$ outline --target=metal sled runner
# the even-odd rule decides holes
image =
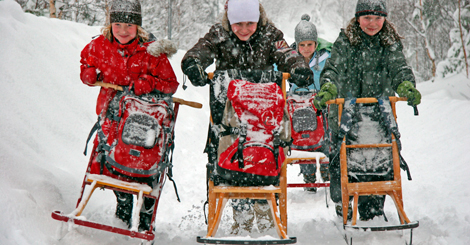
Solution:
[[[411,229],[411,241],[412,239],[412,229],[419,226],[419,221],[410,221],[404,210],[400,169],[400,160],[399,149],[396,137],[392,132],[391,143],[375,144],[346,144],[346,135],[342,139],[340,150],[341,191],[342,195],[343,229],[358,229],[374,231],[402,230]],[[393,179],[388,181],[358,182],[350,183],[348,177],[348,168],[347,149],[354,149],[357,148],[392,148],[393,175]],[[386,195],[391,197],[396,207],[399,216],[400,224],[387,226],[357,226],[358,208],[358,202],[359,196],[368,196],[370,195]],[[345,99],[340,98],[328,101],[327,104],[338,104],[338,120],[340,123]],[[389,97],[394,121],[396,121],[396,114],[395,103],[398,101],[406,101],[406,98]],[[376,103],[379,101],[375,98],[357,98],[355,103]],[[353,207],[352,220],[348,224],[348,208],[350,197],[353,197]],[[416,116],[416,108],[415,113]]]
[[[153,232],[154,228],[153,225],[156,215],[161,192],[167,176],[171,179],[171,173],[168,173],[168,166],[158,174],[158,182],[153,189],[148,185],[135,182],[131,182],[115,179],[115,178],[99,174],[90,174],[89,169],[92,161],[90,160],[82,185],[80,197],[77,202],[75,210],[68,214],[58,211],[53,211],[51,215],[53,219],[91,228],[107,231],[135,238],[138,238],[150,241],[154,240],[155,236]],[[132,226],[130,229],[122,228],[90,221],[81,215],[92,195],[97,188],[127,193],[132,194],[137,196],[136,204],[132,214]],[[138,232],[140,210],[145,198],[154,199],[153,212],[149,230]],[[173,109],[174,113],[172,121],[176,122],[177,115],[181,104],[196,108],[202,108],[201,104],[194,102],[187,101],[177,98],[173,98]],[[109,87],[118,90],[123,91],[121,87],[114,85],[100,83],[99,86]]]

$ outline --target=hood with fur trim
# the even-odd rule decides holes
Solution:
[[[168,58],[169,58],[177,52],[177,48],[175,44],[170,40],[166,39],[160,39],[158,40],[153,42],[149,44],[147,48],[147,52],[153,56],[158,57],[162,54],[166,54]]]
[[[384,46],[390,46],[404,38],[399,35],[394,25],[386,19],[381,31],[377,34],[380,40],[380,44]],[[363,41],[361,36],[364,35],[362,29],[361,29],[356,17],[353,17],[350,21],[347,27],[344,31],[345,35],[353,46],[359,45]]]

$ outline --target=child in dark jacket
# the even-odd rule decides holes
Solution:
[[[102,34],[90,42],[81,52],[81,71],[80,76],[83,83],[92,87],[97,81],[122,86],[131,86],[136,96],[153,92],[171,95],[175,93],[179,84],[167,56],[176,53],[176,49],[171,42],[163,40],[149,43],[149,34],[141,26],[142,22],[141,7],[138,0],[114,0],[110,9],[110,24],[102,29]],[[133,195],[115,191],[117,198],[116,216],[122,220],[130,227],[133,203]],[[118,93],[113,89],[102,87],[98,96],[96,108],[96,114],[106,116],[109,104]],[[141,212],[139,230],[148,230],[152,216],[154,203],[153,199],[145,198]],[[100,160],[103,155],[103,151],[97,151],[99,140],[98,135],[94,141],[94,146],[90,160],[92,168],[100,165]],[[155,179],[141,179],[137,180],[153,187]],[[110,125],[102,125],[103,131],[112,130]],[[114,175],[105,167],[101,171],[105,171],[109,175]],[[120,179],[127,180],[129,179],[121,176],[112,176]],[[92,172],[100,171],[91,169]]]
[[[339,97],[342,98],[351,97],[355,98],[370,97],[374,98],[393,96],[397,93],[401,97],[408,97],[408,105],[419,105],[422,96],[415,87],[415,78],[411,68],[407,63],[403,53],[402,38],[393,25],[386,17],[388,16],[385,0],[358,0],[354,17],[350,22],[346,29],[341,30],[339,36],[334,44],[331,55],[326,64],[321,75],[321,90],[315,99],[314,103],[317,108],[326,108],[326,101]],[[329,115],[329,126],[331,130],[330,175],[330,191],[332,200],[337,203],[336,210],[338,215],[342,215],[341,200],[341,191],[338,142],[343,140],[337,137],[339,132],[338,123],[338,105],[331,105]],[[358,207],[361,220],[368,220],[383,215],[384,196],[360,196]],[[381,177],[363,175],[354,181],[376,181],[385,180],[390,177],[389,173]],[[362,106],[364,110],[378,105]],[[352,136],[346,139],[352,140]]]
[[[298,79],[291,81],[300,86],[307,86],[311,84],[313,74],[301,56],[294,50],[289,47],[283,37],[283,33],[273,25],[267,17],[263,7],[258,0],[227,0],[225,11],[222,21],[212,26],[207,34],[196,43],[184,56],[182,62],[182,70],[194,86],[204,86],[210,83],[205,69],[215,62],[216,71],[233,69],[244,70],[261,70],[266,71],[273,70],[273,64],[277,64],[279,71],[295,74]],[[240,200],[233,202],[235,223],[233,227],[233,233],[239,233],[240,224],[246,231],[251,232],[254,216],[270,216],[270,210],[266,202],[247,203],[246,200]],[[208,142],[205,151],[208,155],[209,163],[213,166],[217,165],[218,138],[214,132],[209,131]],[[217,108],[211,106],[211,116],[215,125],[221,124],[224,108]],[[258,228],[261,232],[268,227],[273,227],[272,217],[269,217],[270,222],[258,222]],[[211,105],[214,97],[213,90],[211,86]],[[250,218],[242,220],[241,213]]]

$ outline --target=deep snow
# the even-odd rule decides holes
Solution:
[[[79,227],[68,230],[67,224],[52,219],[50,215],[53,210],[72,211],[78,197],[88,158],[82,154],[88,133],[95,120],[95,101],[99,89],[83,85],[79,78],[79,55],[81,50],[99,31],[98,27],[25,14],[14,0],[2,0],[0,4],[0,79],[1,83],[0,164],[0,244],[137,244],[141,241],[110,233]],[[414,244],[438,245],[451,244],[470,244],[470,177],[470,138],[470,80],[461,74],[449,78],[417,84],[423,96],[419,117],[413,116],[413,110],[404,103],[398,105],[398,123],[402,134],[403,154],[411,168],[413,181],[403,180],[405,209],[409,217],[420,222],[420,227],[414,230]],[[196,236],[206,234],[202,207],[206,197],[205,176],[206,157],[203,153],[208,120],[208,88],[195,88],[188,83],[188,90],[179,89],[175,96],[205,104],[202,110],[182,106],[176,125],[176,148],[174,154],[174,175],[182,202],[177,202],[171,182],[164,186],[157,215],[157,244],[196,244]],[[309,194],[300,189],[288,189],[289,234],[298,238],[298,244],[345,244],[334,222],[338,221],[334,213],[333,203],[328,199],[329,209],[325,204],[324,190],[319,190],[317,194]],[[120,224],[113,216],[115,204],[114,195],[109,192],[98,191],[85,211],[89,219]],[[402,240],[397,232],[364,234],[354,240],[355,244],[400,244]],[[181,84],[183,79],[179,64],[185,52],[181,50],[170,60]],[[289,182],[299,182],[298,166],[288,166]],[[392,220],[397,220],[393,205],[389,200],[386,204],[387,217]],[[225,215],[225,224],[218,233],[223,233],[229,226],[229,218]]]

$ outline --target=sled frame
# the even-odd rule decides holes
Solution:
[[[318,169],[322,163],[323,164],[328,165],[329,161],[327,160],[326,156],[322,156],[322,157],[287,157],[286,160],[286,164],[316,164]],[[302,187],[306,188],[311,187],[321,188],[322,187],[326,188],[330,187],[330,183],[326,182],[318,182],[316,183],[287,183],[287,188],[295,188]]]
[[[412,229],[419,226],[418,222],[411,222],[404,210],[401,179],[399,150],[395,137],[392,133],[392,143],[388,144],[366,144],[346,145],[346,135],[342,141],[340,151],[341,188],[342,196],[343,228],[364,229],[374,231],[395,230]],[[349,183],[348,176],[348,172],[347,149],[356,148],[381,148],[388,147],[392,149],[393,171],[394,173],[393,180],[387,181],[361,182]],[[365,227],[357,226],[358,206],[358,200],[359,196],[367,196],[370,195],[386,195],[391,197],[397,210],[401,225],[378,227]],[[338,104],[338,124],[340,124],[344,101],[343,97],[337,99],[328,101],[327,104]],[[406,101],[406,98],[399,98],[393,96],[389,98],[391,105],[393,115],[396,121],[396,102],[401,101]],[[348,206],[350,197],[353,197],[353,213],[351,223],[348,225]],[[357,98],[356,103],[376,103],[379,101],[375,98]]]
[[[85,176],[82,183],[80,196],[77,201],[76,208],[70,214],[66,214],[60,211],[53,211],[50,216],[56,220],[72,223],[78,225],[119,234],[128,236],[134,238],[138,238],[151,241],[155,238],[153,223],[154,224],[161,193],[166,179],[168,168],[165,168],[159,175],[158,183],[153,190],[147,185],[134,182],[129,182],[113,179],[111,182],[112,177],[105,176],[100,178],[101,174],[97,176],[88,172],[93,161],[90,159]],[[80,217],[92,195],[97,188],[129,193],[137,196],[136,208],[133,209],[132,220],[137,220],[137,224],[132,224],[131,229],[126,229],[98,223],[84,219]],[[139,216],[144,197],[151,198],[155,200],[152,217],[149,230],[140,232],[137,231],[138,229]],[[202,108],[202,104],[173,97],[173,107],[174,115],[173,120],[175,124],[180,105],[186,105],[195,108]],[[96,86],[108,87],[122,91],[122,87],[110,84],[97,82]],[[90,186],[91,190],[85,193],[86,186]],[[172,135],[174,135],[174,125],[173,127]]]
[[[215,186],[213,181],[209,180],[208,226],[208,231],[205,237],[197,237],[197,241],[201,243],[224,244],[290,244],[296,242],[296,238],[287,237],[287,199],[286,162],[284,162],[281,169],[280,180],[279,186],[250,186],[246,187],[232,186]],[[213,238],[217,232],[225,205],[229,199],[263,199],[267,200],[270,207],[271,213],[274,219],[275,227],[280,239],[278,240],[232,240]],[[278,194],[279,200],[279,211],[276,202],[276,194]]]
[[[216,186],[211,178],[208,181],[208,216],[207,221],[208,227],[206,237],[197,236],[197,242],[207,244],[291,244],[296,243],[296,237],[288,237],[287,232],[287,186],[286,171],[287,165],[285,160],[281,168],[279,186]],[[226,204],[229,199],[262,199],[267,200],[274,220],[276,230],[280,239],[266,240],[260,240],[256,239],[250,240],[235,240],[219,238],[214,237],[217,232],[220,222],[222,214]],[[290,73],[283,73],[282,82],[282,91],[285,100],[286,97],[286,80],[290,77]],[[214,73],[208,73],[208,78],[212,80]],[[278,195],[279,205],[278,210],[276,199],[276,194]]]

